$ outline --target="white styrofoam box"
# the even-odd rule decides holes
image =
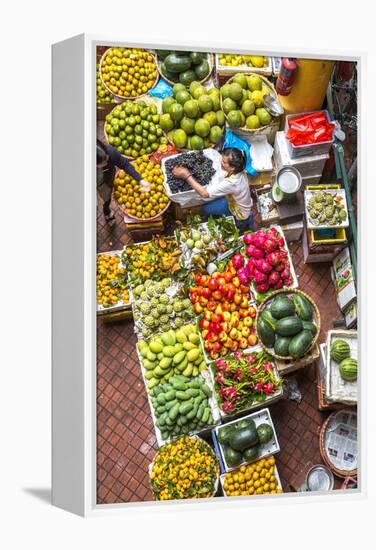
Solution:
[[[328,153],[334,141],[334,132],[331,140],[317,143],[297,146],[294,146],[287,138],[287,144],[289,152],[291,158],[302,157],[308,155],[318,155]],[[334,123],[330,122],[330,117],[328,111],[323,109],[317,111],[311,112],[306,112],[286,115],[285,124],[285,132],[287,132],[289,128],[289,121],[293,119],[301,116],[315,113],[317,114],[323,112],[326,116],[327,120],[331,123],[334,129]]]
[[[218,446],[220,450],[221,456],[226,472],[232,471],[237,469],[241,466],[261,459],[279,452],[280,448],[272,419],[268,408],[263,409],[229,422],[224,425],[214,428],[214,431],[218,442]],[[231,467],[227,464],[224,453],[222,444],[218,440],[218,431],[223,427],[238,423],[245,419],[251,419],[256,423],[256,428],[261,424],[269,424],[273,431],[273,435],[270,441],[264,445],[260,444],[260,454],[255,460],[250,462],[244,461],[235,467]]]
[[[277,483],[277,488],[279,489],[283,489],[282,486],[281,480],[277,469],[276,465],[274,465],[274,475],[276,479]],[[220,474],[220,480],[223,493],[225,498],[232,498],[227,495],[225,490],[224,488],[224,484],[226,476],[226,474],[222,474],[221,476]],[[253,496],[261,496],[259,495],[250,495]]]
[[[97,315],[103,315],[120,311],[128,309],[131,309],[132,305],[132,297],[129,291],[129,302],[123,302],[123,300],[119,300],[115,305],[108,307],[104,307],[100,304],[97,303]],[[122,263],[121,256],[124,250],[115,250],[117,251],[112,251],[97,253],[97,260],[99,256],[119,256],[119,262],[121,267],[125,267]]]
[[[303,221],[298,221],[300,222],[297,222],[285,225],[281,225],[281,227],[284,233],[287,242],[291,242],[299,240],[302,236],[303,230]]]
[[[276,135],[274,146],[274,159],[278,169],[284,166],[292,166],[298,170],[303,178],[310,177],[320,174],[322,174],[325,164],[329,157],[329,153],[302,156],[297,158],[291,158],[289,151],[286,137],[284,131],[279,131]]]
[[[330,355],[330,351],[333,341],[338,340],[344,340],[350,345],[350,357],[358,360],[358,342],[356,330],[330,330],[327,335],[326,350],[326,398],[328,402],[340,402],[346,404],[353,405],[357,403],[358,389],[358,381],[356,380],[351,382],[343,380],[339,372],[339,364],[333,360]]]
[[[171,201],[179,204],[183,207],[194,206],[205,204],[209,200],[203,198],[193,189],[177,193],[173,193],[167,181],[167,174],[165,165],[167,161],[177,157],[183,153],[177,153],[179,154],[169,156],[162,159],[161,166],[164,178],[164,185],[167,195]],[[213,162],[213,167],[216,171],[210,183],[215,183],[219,178],[222,171],[221,164],[221,154],[216,150],[212,148],[202,150],[203,154]],[[194,154],[198,151],[186,151],[185,154]]]

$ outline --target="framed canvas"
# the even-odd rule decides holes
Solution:
[[[52,493],[54,505],[84,516],[143,506],[228,507],[234,505],[255,505],[273,499],[354,499],[364,492],[363,448],[364,374],[359,312],[362,274],[359,268],[358,221],[362,196],[357,186],[360,108],[357,95],[363,72],[362,55],[262,50],[250,44],[236,50],[225,44],[139,44],[82,34],[52,46],[52,202],[53,222]]]

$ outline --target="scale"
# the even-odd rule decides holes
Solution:
[[[277,204],[286,203],[293,203],[297,201],[297,194],[301,187],[302,183],[302,177],[298,170],[290,166],[284,166],[278,171],[274,185],[273,183],[272,192],[273,199]]]

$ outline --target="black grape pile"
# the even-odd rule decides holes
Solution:
[[[176,157],[165,162],[165,166],[167,177],[167,182],[172,192],[177,193],[192,190],[191,186],[183,180],[174,176],[172,172],[172,169],[177,166],[188,168],[194,178],[203,186],[208,185],[215,173],[215,169],[213,167],[213,163],[210,159],[206,157],[202,151],[191,153],[183,153]]]

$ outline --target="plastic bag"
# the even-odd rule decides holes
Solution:
[[[323,111],[316,112],[296,117],[288,121],[289,130],[286,133],[286,138],[295,146],[318,143],[332,140],[334,128],[334,124],[329,121],[326,115]]]
[[[252,160],[250,154],[250,149],[251,145],[237,136],[230,130],[227,129],[225,132],[225,136],[223,146],[223,148],[236,148],[241,150],[245,152],[247,159],[245,170],[249,175],[253,176],[257,175],[257,171],[253,168],[252,164]]]
[[[167,83],[164,79],[160,78],[158,82],[154,87],[149,90],[148,95],[162,99],[166,98],[167,97],[172,96],[173,92],[173,89],[171,85]]]
[[[299,403],[300,403],[301,399],[302,399],[302,395],[299,389],[297,381],[295,377],[288,377],[290,378],[284,380],[283,385],[283,397],[288,400],[295,401]]]

